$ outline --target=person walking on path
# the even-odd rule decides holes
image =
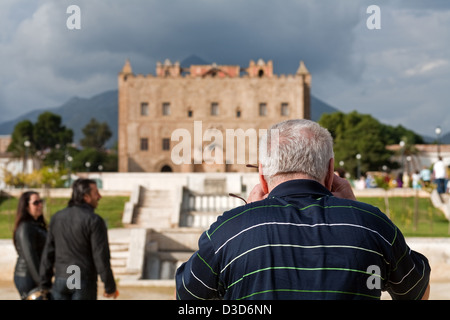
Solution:
[[[106,226],[104,220],[94,212],[101,197],[95,181],[88,179],[78,179],[73,184],[73,192],[67,208],[55,213],[50,222],[48,235],[40,267],[41,287],[42,291],[51,289],[52,298],[56,300],[97,300],[97,278],[99,274],[104,286],[104,296],[116,298],[118,293],[110,264],[110,253]],[[55,278],[52,286],[51,280],[54,274]]]
[[[274,125],[260,141],[259,183],[251,191],[248,199],[249,203],[226,212],[202,234],[199,240],[199,249],[176,271],[176,295],[177,299],[347,299],[380,299],[381,291],[387,291],[393,299],[427,299],[429,295],[430,266],[426,257],[408,247],[402,234],[392,221],[377,208],[356,200],[348,181],[334,174],[333,140],[330,133],[316,123],[308,120],[289,120]]]
[[[18,256],[14,272],[14,283],[20,295],[21,299],[26,299],[30,292],[34,289],[38,288],[40,282],[39,269],[41,258],[47,235],[46,223],[43,216],[43,201],[37,192],[31,191],[27,191],[22,194],[19,199],[13,235],[13,240]]]
[[[431,178],[431,174],[430,169],[425,166],[424,166],[422,170],[420,172],[421,179],[423,183],[424,187],[428,188],[430,184]]]
[[[444,193],[445,193],[446,189],[445,184],[445,180],[447,176],[447,172],[445,164],[441,156],[438,156],[438,161],[434,164],[433,169],[434,178],[436,182],[437,186],[437,191],[440,195]]]

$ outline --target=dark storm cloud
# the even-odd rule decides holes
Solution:
[[[361,18],[361,7],[346,5],[336,1],[300,1],[288,0],[206,1],[202,0],[188,1],[181,0],[161,1],[134,0],[126,1],[113,0],[93,1],[82,0],[64,1],[50,0],[30,3],[30,0],[0,3],[9,20],[3,22],[8,30],[8,41],[0,41],[3,76],[0,89],[0,109],[7,119],[34,108],[60,104],[74,95],[89,96],[116,86],[116,77],[126,58],[130,59],[135,73],[154,73],[156,61],[162,61],[167,58],[180,61],[193,54],[219,64],[236,64],[247,66],[251,59],[273,60],[276,73],[296,73],[300,60],[304,60],[310,71],[315,74],[328,73],[340,74],[347,79],[358,79],[362,66],[350,58],[354,39],[352,30]],[[72,4],[78,5],[81,10],[81,30],[68,30],[65,23],[68,16],[65,9]]]
[[[166,58],[181,60],[192,54],[221,63],[248,64],[249,60],[261,58],[274,60],[275,71],[279,73],[291,73],[295,72],[300,60],[304,60],[310,68],[316,72],[322,72],[326,70],[341,72],[345,70],[347,74],[357,74],[354,63],[349,59],[353,41],[352,29],[362,17],[357,14],[357,7],[350,9],[334,1],[313,2],[283,1],[135,1],[122,2],[111,1],[97,2],[80,2],[80,6],[87,17],[83,22],[83,29],[75,43],[77,52],[110,52],[144,56],[150,59],[164,60]],[[137,69],[148,68],[148,64],[142,65],[138,62]],[[149,70],[138,70],[145,73]]]
[[[340,1],[330,0],[191,0],[1,0],[0,6],[0,120],[9,119],[34,108],[56,106],[75,96],[88,97],[117,87],[117,74],[128,57],[135,73],[154,73],[156,62],[165,60],[180,61],[194,54],[209,62],[247,66],[251,59],[273,60],[275,74],[293,74],[302,59],[313,76],[312,93],[344,111],[358,110],[395,125],[400,124],[428,133],[438,123],[450,126],[445,106],[449,98],[446,88],[450,80],[450,1],[395,0],[391,1],[353,0]],[[67,30],[66,25],[66,8],[73,3],[81,8],[81,30]],[[367,6],[377,4],[381,9],[381,30],[371,31],[366,28]],[[423,109],[434,111],[424,114]]]

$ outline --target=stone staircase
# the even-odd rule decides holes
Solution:
[[[110,260],[114,275],[116,278],[120,278],[130,276],[130,274],[127,270],[127,261],[129,253],[129,245],[130,247],[129,238],[129,230],[125,229],[124,228],[124,232],[119,233],[115,230],[109,231],[109,243],[111,258]],[[134,276],[136,274],[131,274]]]
[[[127,227],[133,227],[159,229],[164,228],[173,228],[179,226],[181,200],[182,196],[182,190],[177,188],[171,189],[150,189],[137,185],[134,189],[130,198],[130,201],[125,204],[124,212],[122,220],[123,224]]]
[[[146,279],[153,279],[166,280],[173,279],[177,268],[184,262],[188,260],[191,256],[198,248],[198,239],[203,231],[204,230],[193,228],[174,228],[157,231],[152,229],[150,236],[146,251],[146,258],[143,276]]]
[[[139,204],[136,210],[136,214],[134,223],[140,227],[154,228],[155,229],[170,227],[171,225],[171,219],[174,209],[175,197],[171,190],[151,190],[143,188],[140,195]]]
[[[110,261],[114,276],[116,279],[127,280],[137,280],[142,278],[142,271],[145,252],[145,245],[147,241],[147,232],[145,229],[119,228],[117,229],[112,229],[108,230],[108,235],[111,259]]]
[[[125,204],[124,213],[122,221],[126,228],[110,232],[116,232],[110,236],[111,263],[115,277],[123,281],[144,279],[153,280],[167,280],[172,279],[178,266],[189,258],[197,249],[198,240],[202,232],[206,229],[226,210],[243,204],[242,200],[232,197],[227,194],[198,194],[181,187],[169,190],[163,189],[147,188],[143,186],[135,186],[129,201]]]
[[[136,228],[108,229],[108,234],[111,258],[111,264],[114,276],[122,282],[139,280],[143,279],[162,280],[173,279],[175,272],[179,265],[187,260],[197,248],[198,239],[203,231],[202,229],[192,228],[180,228],[156,230],[152,229]]]

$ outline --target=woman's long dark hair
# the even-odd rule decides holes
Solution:
[[[69,208],[70,207],[76,205],[80,205],[85,203],[84,199],[84,195],[90,193],[91,189],[91,184],[95,184],[97,183],[93,180],[80,178],[75,181],[72,186],[72,194],[71,198],[68,203]]]
[[[34,219],[30,214],[28,210],[29,204],[30,199],[33,194],[38,195],[40,194],[34,191],[27,191],[22,194],[19,199],[15,221],[13,235],[13,240],[15,247],[16,245],[15,235],[17,230],[17,229],[22,222],[27,221],[33,221]],[[41,215],[36,221],[40,222],[41,226],[45,228],[46,228],[46,223],[43,215]]]

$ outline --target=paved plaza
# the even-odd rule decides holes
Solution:
[[[155,287],[155,286],[147,287],[149,286],[119,286],[118,288],[120,294],[117,300],[174,300],[174,286]],[[446,282],[432,281],[431,284],[430,300],[450,300],[450,281]],[[14,286],[13,282],[4,281],[0,281],[0,300],[19,300],[19,296]],[[382,300],[389,300],[390,298],[387,293],[382,293]],[[100,300],[113,300],[102,297],[100,291],[98,298]]]
[[[118,284],[119,296],[116,300],[172,300],[175,298],[174,294],[175,290],[174,286],[155,287],[155,286],[148,287],[144,286],[120,286]],[[2,280],[0,283],[0,300],[19,300],[19,295],[12,280],[11,282]],[[98,285],[100,289],[98,293],[98,300],[113,300],[102,297],[103,291],[102,283]]]

